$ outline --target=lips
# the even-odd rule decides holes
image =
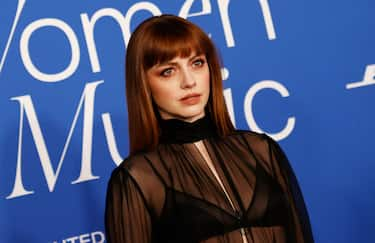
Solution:
[[[180,99],[180,100],[184,100],[195,97],[199,97],[201,95],[197,93],[191,93],[193,94],[189,94]]]
[[[201,95],[196,93],[192,93],[194,94],[189,94],[180,99],[181,102],[188,105],[193,105],[199,102],[200,100]]]

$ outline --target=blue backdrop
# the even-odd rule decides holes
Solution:
[[[375,176],[374,126],[375,66],[374,1],[367,0],[299,1],[254,0],[246,1],[215,0],[137,1],[80,1],[2,0],[0,6],[0,243],[32,243],[105,242],[103,219],[106,185],[111,171],[128,153],[127,116],[125,102],[124,57],[127,40],[137,24],[151,15],[170,13],[185,17],[202,27],[216,43],[224,61],[223,75],[226,101],[237,128],[266,132],[277,139],[288,155],[300,182],[310,214],[316,242],[372,242],[375,213]]]

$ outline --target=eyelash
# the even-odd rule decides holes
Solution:
[[[199,67],[203,66],[205,64],[205,60],[202,58],[200,58],[196,60],[193,62],[193,65],[197,63],[198,62],[200,62]]]
[[[166,72],[172,71],[172,68],[167,68],[165,69],[160,72],[160,76],[166,77],[169,75],[165,73],[168,73]]]
[[[202,58],[200,58],[193,61],[193,67],[198,61],[199,63],[198,67],[202,67],[205,63],[205,60]],[[167,77],[170,75],[166,74],[167,72],[172,71],[173,68],[167,68],[165,69],[160,72],[160,76]]]

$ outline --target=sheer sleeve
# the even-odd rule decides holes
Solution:
[[[285,154],[279,145],[273,139],[266,135],[265,135],[268,145],[269,153],[269,157],[273,173],[275,177],[278,181],[287,195],[288,200],[291,206],[292,220],[289,226],[290,233],[293,234],[296,242],[310,243],[314,242],[310,223],[308,214],[303,197],[302,193],[299,186],[297,179],[289,162]]]
[[[126,168],[118,167],[113,172],[109,181],[108,185],[106,201],[105,220],[106,235],[108,243],[146,243],[151,242],[151,219],[149,211],[147,208],[145,199],[139,186],[132,176],[130,174]]]

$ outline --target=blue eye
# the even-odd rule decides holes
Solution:
[[[204,65],[205,61],[202,59],[198,59],[194,61],[193,64],[194,67],[199,67]]]
[[[169,68],[162,70],[163,71],[159,74],[162,76],[167,77],[171,75],[172,75],[173,71],[173,69],[172,68]]]

